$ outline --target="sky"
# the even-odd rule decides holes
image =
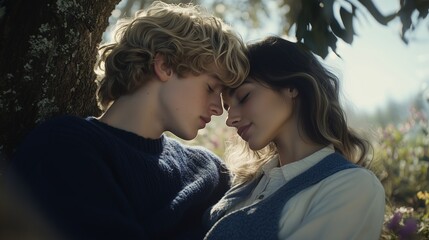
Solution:
[[[408,101],[420,91],[425,84],[429,84],[429,22],[427,18],[412,35],[412,39],[407,46],[399,36],[400,25],[399,21],[393,22],[386,27],[381,25],[369,16],[360,19],[358,23],[353,26],[358,34],[351,45],[344,43],[340,39],[337,43],[337,51],[341,56],[341,60],[333,53],[329,54],[325,61],[329,66],[334,68],[341,81],[343,102],[355,111],[371,113],[384,107],[389,101],[398,102]],[[278,34],[279,18],[273,14],[264,20],[263,29],[249,33],[248,29],[237,24],[232,24],[243,37],[245,41],[252,41],[262,37],[267,34]],[[375,0],[378,9],[384,13],[390,13],[399,8],[398,0]],[[270,11],[275,11],[275,4]]]
[[[371,19],[368,23],[360,25],[358,29],[359,33],[352,45],[340,43],[338,47],[338,51],[344,60],[339,59],[331,53],[326,61],[334,66],[339,66],[342,72],[343,93],[346,101],[353,106],[356,110],[372,112],[378,108],[382,108],[389,101],[403,102],[409,100],[419,93],[429,82],[429,22],[426,21],[424,26],[419,27],[413,35],[413,39],[406,45],[399,37],[400,24],[395,22],[386,27],[382,26]]]

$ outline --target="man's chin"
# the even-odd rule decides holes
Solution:
[[[198,131],[192,131],[194,132],[185,133],[177,134],[176,136],[184,140],[189,141],[195,139],[198,133]]]

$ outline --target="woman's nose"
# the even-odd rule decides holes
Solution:
[[[228,113],[228,115],[226,121],[226,125],[230,127],[236,127],[237,124],[240,120],[240,116],[236,110],[232,108],[229,108]]]

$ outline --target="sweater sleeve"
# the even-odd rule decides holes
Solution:
[[[215,203],[223,197],[226,192],[230,189],[231,185],[231,176],[229,171],[223,161],[213,153],[210,152],[211,158],[216,165],[218,170],[219,176],[219,182],[217,186],[213,195],[213,197],[211,200],[211,205],[215,204]]]
[[[54,131],[45,127],[34,132],[30,135],[19,150],[9,169],[8,174],[19,180],[27,194],[48,220],[53,228],[68,239],[147,239],[144,230],[138,223],[128,202],[122,190],[115,180],[114,172],[95,146],[96,139],[91,139],[78,134],[70,134],[71,130],[59,131]]]
[[[348,239],[353,240],[364,239],[368,240],[372,239],[377,240],[380,235],[384,217],[385,198],[383,186],[372,173],[364,169],[355,169],[351,170],[345,170],[328,178],[315,190],[310,190],[303,194],[311,193],[311,200],[308,194],[306,199],[300,199],[291,211],[283,210],[283,215],[280,225],[280,231],[279,235],[280,239],[296,240],[301,239],[315,240],[318,239]],[[300,223],[291,231],[288,219],[293,218],[294,210],[300,208],[299,203],[309,202],[307,210]],[[296,196],[299,200],[299,195]],[[291,234],[284,234],[288,232]]]
[[[223,161],[215,154],[209,150],[200,146],[191,148],[190,149],[196,157],[197,161],[204,165],[204,168],[210,170],[203,175],[209,174],[216,177],[212,179],[214,184],[214,188],[211,197],[207,203],[208,204],[212,205],[219,201],[230,188],[231,178],[230,173]],[[212,165],[214,167],[209,167]]]

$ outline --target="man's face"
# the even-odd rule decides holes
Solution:
[[[223,84],[215,74],[204,73],[198,75],[188,74],[183,77],[179,77],[175,74],[171,79],[166,82],[161,95],[161,106],[165,117],[164,122],[166,130],[185,140],[190,140],[196,137],[199,129],[203,128],[210,122],[213,115],[219,116],[223,113],[220,94],[223,88]]]

